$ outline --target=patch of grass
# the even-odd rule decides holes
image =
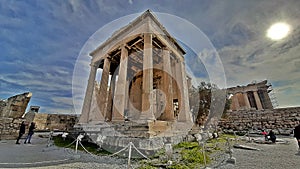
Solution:
[[[154,154],[152,158],[158,158],[162,156],[165,156],[165,149],[161,149],[159,150]]]
[[[140,161],[140,167],[139,165],[138,169],[156,169],[157,167],[152,166],[152,165],[151,161],[143,160]]]
[[[142,166],[137,169],[157,169],[157,167],[149,166]]]
[[[172,147],[175,149],[185,148],[186,149],[192,149],[196,147],[198,147],[198,142],[182,142]]]
[[[182,159],[182,160],[188,167],[193,168],[199,168],[199,167],[204,165],[205,164],[204,157],[203,152],[202,154],[202,149],[198,147],[191,149],[184,149],[181,151]],[[206,164],[208,164],[212,161],[211,160],[208,153],[205,153],[205,156]]]
[[[166,167],[169,169],[190,169],[187,165],[178,163],[179,164],[173,164],[172,166]]]
[[[180,161],[166,168],[175,169],[191,169],[198,168],[202,166],[204,166],[205,162],[204,161],[204,156],[202,151],[202,147],[199,146],[198,142],[182,142],[172,147],[175,149],[178,149],[180,152],[180,157],[181,155]],[[212,161],[211,160],[208,153],[206,152],[205,156],[206,160],[206,164],[208,164]]]
[[[111,153],[105,150],[101,149],[100,148],[97,144],[92,143],[88,142],[81,142],[84,147],[85,147],[87,151],[96,155],[107,155],[111,154]],[[72,138],[66,138],[64,139],[60,136],[54,136],[53,139],[55,145],[59,147],[64,147],[68,148],[75,149],[76,145],[75,147],[76,142],[75,142],[71,145],[70,144],[75,140]],[[84,150],[79,143],[78,146],[78,150],[83,151],[85,151]],[[70,145],[69,147],[65,147],[69,145]]]

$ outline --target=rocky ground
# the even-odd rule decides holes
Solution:
[[[56,169],[61,168],[65,169],[76,168],[91,168],[112,169],[127,168],[127,159],[123,159],[112,157],[97,157],[84,153],[80,153],[80,158],[74,151],[70,150],[67,151],[63,149],[54,147],[47,147],[47,139],[43,139],[34,137],[31,145],[27,144],[16,145],[14,140],[8,141],[0,141],[0,168],[25,168],[48,169]],[[297,150],[297,145],[295,139],[291,137],[286,137],[282,140],[288,141],[288,144],[282,144],[278,143],[274,144],[262,144],[241,142],[243,144],[255,148],[260,149],[260,151],[237,149],[233,149],[233,157],[236,158],[236,165],[229,164],[225,162],[221,163],[220,162],[224,161],[226,156],[219,158],[220,163],[216,163],[210,168],[231,169],[242,169],[240,168],[255,169],[259,168],[268,169],[296,169],[300,168],[300,156]]]
[[[239,149],[233,149],[233,157],[236,158],[236,164],[232,165],[228,164],[219,166],[218,168],[223,169],[242,169],[240,168],[255,169],[261,168],[266,169],[300,169],[300,155],[298,152],[298,147],[295,139],[291,137],[286,137],[281,139],[289,142],[286,144],[282,143],[282,144],[278,143],[274,144],[265,144],[249,143],[245,143],[245,145],[255,148],[260,149],[260,151],[249,150]]]

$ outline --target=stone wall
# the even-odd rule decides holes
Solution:
[[[21,122],[24,120],[20,118],[2,118],[4,117],[0,118],[0,140],[5,139],[16,139],[18,135]],[[27,132],[27,129],[26,130]]]
[[[78,121],[78,117],[77,115],[67,114],[52,114],[40,113],[36,113],[30,112],[25,115],[25,117],[27,120],[28,121],[32,121],[36,123],[36,130],[56,130],[67,131],[73,129],[73,127]]]
[[[226,118],[224,118],[219,122],[219,126],[224,129],[231,129],[237,131],[246,131],[252,129],[275,129],[278,133],[285,134],[289,134],[285,132],[291,132],[295,126],[300,123],[300,107],[293,107],[289,108],[285,108],[266,110],[245,110],[229,112],[226,114]]]

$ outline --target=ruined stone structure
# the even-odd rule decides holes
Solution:
[[[25,93],[13,96],[5,100],[1,100],[0,103],[0,139],[15,139],[18,135],[19,126],[22,121],[23,121],[22,116],[23,116],[25,112],[32,95],[32,93],[28,92],[26,93]]]
[[[36,124],[36,129],[37,131],[41,130],[43,131],[45,130],[50,131],[57,130],[62,131],[66,131],[73,130],[73,126],[78,122],[78,116],[73,114],[55,114],[39,113],[39,106],[30,106],[30,108],[29,112],[26,113],[24,117],[25,118],[27,123],[30,124],[31,122],[35,122]]]
[[[73,130],[74,125],[78,122],[78,117],[77,115],[67,114],[51,114],[39,113],[35,113],[35,115],[33,121],[34,122],[36,123],[37,129],[38,130],[47,130],[54,131],[52,130],[66,131]]]
[[[153,14],[148,10],[129,24],[116,32],[105,42],[90,54],[92,56],[90,73],[81,115],[78,126],[82,127],[90,136],[114,146],[124,146],[130,141],[137,141],[132,138],[146,138],[148,147],[138,143],[140,149],[159,149],[163,144],[165,137],[180,141],[177,137],[182,137],[188,132],[183,130],[192,124],[189,105],[187,81],[184,58],[185,51],[178,43],[159,22]],[[95,82],[96,73],[98,68],[102,68],[102,77],[100,83]]]
[[[2,100],[0,104],[0,115],[1,117],[18,118],[22,117],[22,116],[25,112],[28,104],[31,98],[32,94],[33,93],[28,92],[26,93],[25,93],[17,95],[11,97],[6,100]]]
[[[231,129],[237,131],[247,131],[253,129],[273,129],[277,132],[283,134],[289,134],[293,130],[295,126],[300,123],[300,107],[292,107],[290,108],[283,108],[263,110],[245,110],[229,112],[227,114],[227,118],[222,119],[219,124],[220,127],[224,129]]]
[[[267,80],[257,83],[248,84],[247,86],[239,86],[226,89],[229,95],[231,94],[231,105],[230,109],[233,111],[242,110],[256,110],[269,109],[273,109],[272,103],[268,94],[271,90],[271,85],[267,84]]]

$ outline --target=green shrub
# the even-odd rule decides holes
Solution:
[[[204,160],[204,156],[201,149],[197,148],[193,148],[192,150],[182,150],[181,153],[183,162],[184,161],[188,163],[205,164]],[[205,155],[207,165],[211,161],[207,153]]]

